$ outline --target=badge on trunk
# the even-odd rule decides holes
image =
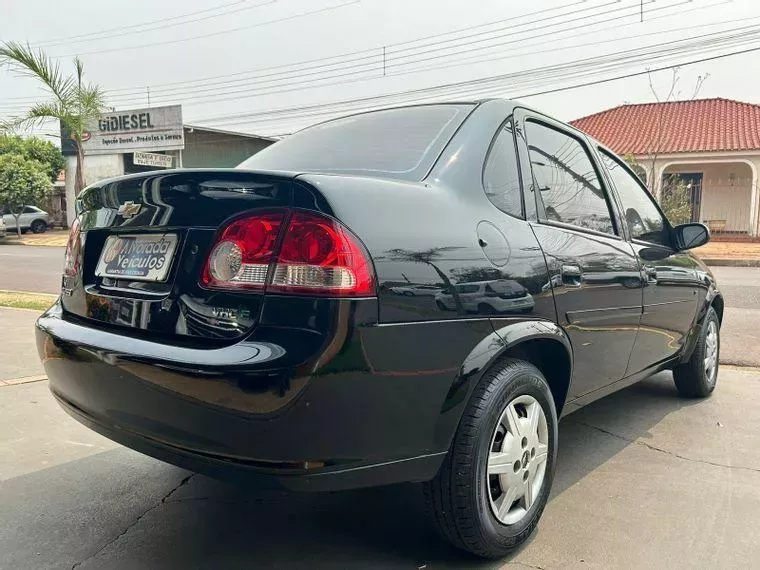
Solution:
[[[132,201],[127,201],[119,206],[117,213],[126,219],[132,218],[134,216],[139,212],[141,208],[141,204],[136,204]]]

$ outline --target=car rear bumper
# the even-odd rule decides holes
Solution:
[[[363,487],[384,485],[398,482],[430,480],[439,468],[445,452],[373,464],[339,468],[286,468],[269,466],[263,463],[206,454],[180,447],[139,434],[104,420],[97,419],[77,407],[51,387],[51,392],[64,410],[75,419],[92,430],[120,444],[165,462],[196,472],[222,479],[267,487],[281,487],[299,491],[332,491]]]
[[[402,375],[383,375],[354,364],[329,370],[310,361],[297,367],[278,365],[287,358],[287,347],[251,339],[220,349],[185,348],[121,336],[65,317],[59,304],[40,317],[37,324],[37,346],[49,379],[51,391],[63,408],[80,422],[115,441],[156,458],[195,471],[227,479],[269,481],[297,490],[330,490],[432,479],[445,456],[450,434],[441,435],[440,408],[451,386],[451,373],[413,379],[414,386]],[[325,358],[325,347],[315,358]]]

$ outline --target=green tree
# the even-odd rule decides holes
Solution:
[[[660,205],[663,212],[672,224],[675,225],[691,222],[692,210],[691,188],[677,175],[672,175],[667,177],[662,183]]]
[[[677,175],[670,175],[663,178],[661,189],[661,197],[659,201],[660,207],[673,226],[690,222],[692,213],[691,190],[681,178]],[[633,155],[624,155],[624,159],[634,172],[641,177],[642,175],[646,176],[646,171],[642,168]],[[642,180],[645,184],[647,180]]]
[[[59,148],[50,142],[36,137],[24,138],[20,136],[4,135],[0,135],[0,155],[9,154],[18,154],[29,159],[35,160],[46,166],[47,172],[51,182],[55,182],[60,172],[65,167],[65,160]]]
[[[0,156],[0,203],[6,206],[9,212],[14,216],[18,236],[21,236],[19,217],[25,205],[41,202],[52,191],[52,185],[45,166],[38,161],[26,158],[18,154],[5,154]]]
[[[84,188],[83,168],[84,164],[84,152],[82,143],[87,135],[88,125],[99,118],[106,109],[104,94],[99,86],[84,81],[84,65],[78,57],[73,60],[74,74],[67,74],[61,71],[60,65],[41,50],[35,50],[29,45],[16,42],[0,43],[0,64],[6,64],[22,75],[34,78],[43,84],[50,96],[48,101],[40,102],[29,108],[25,114],[5,125],[6,129],[13,129],[33,126],[51,119],[57,119],[65,131],[69,132],[76,148],[76,157],[75,196]],[[73,208],[74,196],[70,196],[68,202]]]

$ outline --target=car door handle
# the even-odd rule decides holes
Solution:
[[[582,281],[582,271],[580,266],[569,264],[567,265],[562,265],[561,270],[562,280],[563,284],[577,287],[581,285]]]

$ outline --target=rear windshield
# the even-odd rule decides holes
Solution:
[[[240,164],[237,168],[325,173],[343,173],[376,176],[409,180],[422,180],[446,144],[474,106],[470,104],[440,104],[415,106],[371,112],[329,121],[300,131],[261,151]]]

